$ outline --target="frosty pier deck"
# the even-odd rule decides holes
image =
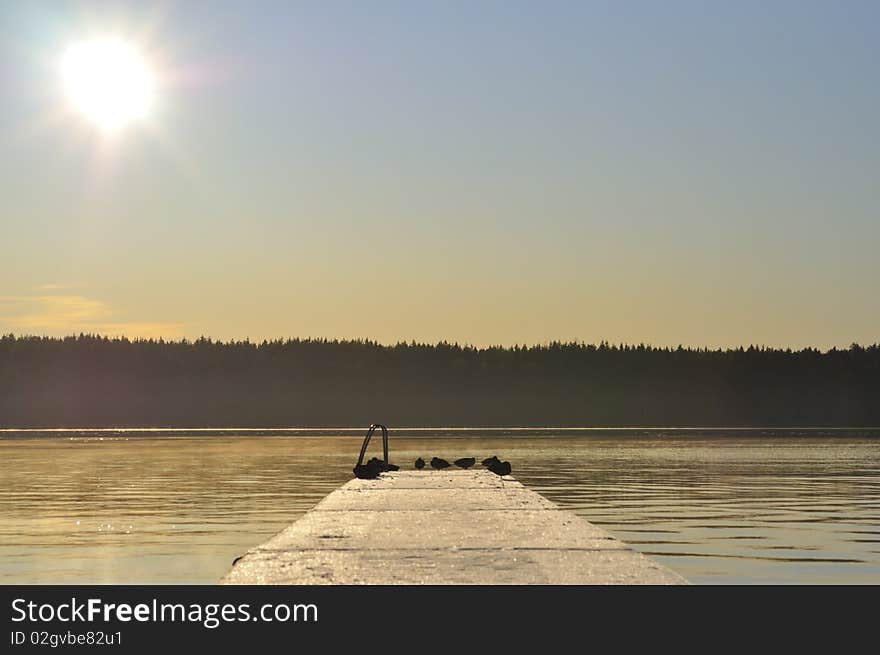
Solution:
[[[601,529],[530,490],[510,476],[500,477],[486,470],[457,470],[389,472],[374,480],[352,479],[283,531],[238,559],[222,582],[228,584],[686,584],[682,577],[638,552]]]

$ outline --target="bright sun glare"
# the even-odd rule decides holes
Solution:
[[[71,46],[64,55],[62,62],[62,73],[68,97],[75,108],[88,119],[107,132],[114,131],[132,121],[146,116],[152,103],[154,87],[153,74],[138,50],[118,38],[105,38],[78,43]]]

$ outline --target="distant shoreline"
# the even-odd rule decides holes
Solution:
[[[765,438],[880,438],[880,427],[807,427],[803,428],[733,427],[639,428],[590,427],[540,428],[518,427],[390,427],[392,438],[419,439],[526,438],[530,439],[555,438],[683,437],[706,438],[720,437]],[[305,438],[343,437],[361,439],[366,428],[343,427],[327,428],[301,428],[23,428],[0,428],[0,439],[33,438],[109,439],[192,438],[228,438],[232,437],[253,438],[300,437]]]
[[[545,346],[480,349],[445,343],[383,346],[367,341],[292,340],[267,342],[165,341],[115,339],[84,335],[62,338],[0,336],[0,421],[11,428],[46,428],[68,425],[108,428],[217,429],[216,425],[282,429],[292,426],[361,428],[377,420],[392,426],[466,426],[502,429],[506,426],[563,429],[673,429],[654,426],[705,429],[787,429],[791,427],[880,426],[880,345],[854,345],[845,350],[743,348],[723,350],[657,348],[645,345],[554,343]]]
[[[544,426],[407,426],[387,427],[399,431],[472,431],[476,430],[495,431],[683,431],[804,431],[880,430],[880,426],[717,426],[710,425],[702,426],[558,426],[546,425]],[[236,431],[242,432],[277,431],[363,431],[369,426],[323,426],[247,427],[232,426],[184,427],[165,426],[159,427],[101,427],[80,426],[76,427],[1,427],[0,432],[49,432],[92,431],[111,432],[115,431],[138,432],[173,431],[185,432]]]

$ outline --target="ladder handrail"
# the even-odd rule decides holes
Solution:
[[[383,424],[371,424],[368,430],[362,445],[357,463],[357,466],[361,466],[369,443],[372,436],[376,429],[380,428],[382,432],[384,465],[387,467],[389,463],[388,456],[388,430]]]

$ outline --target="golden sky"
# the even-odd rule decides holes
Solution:
[[[385,342],[446,340],[481,345],[575,340],[725,346],[748,344],[825,347],[877,342],[880,322],[880,219],[878,215],[880,10],[873,3],[830,6],[742,3],[705,12],[688,3],[567,4],[453,3],[388,7],[386,12],[273,2],[257,13],[242,3],[179,3],[157,10],[142,3],[34,2],[4,5],[0,105],[0,332],[59,335],[77,332],[194,338],[363,337]],[[156,73],[155,99],[147,116],[108,135],[67,111],[58,64],[69,44],[111,33],[137,46]]]

